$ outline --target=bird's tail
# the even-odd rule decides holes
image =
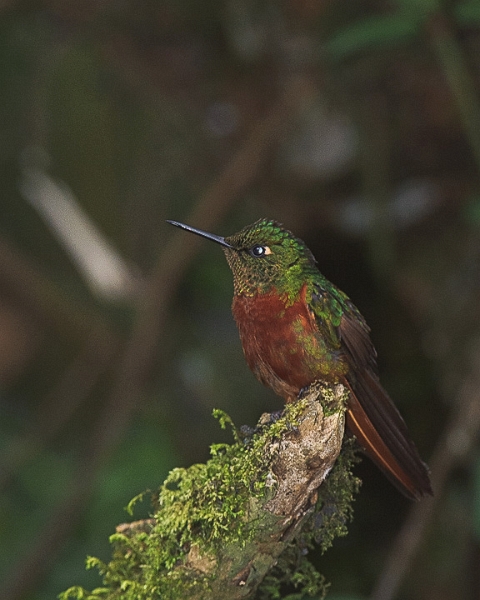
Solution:
[[[356,437],[359,443],[368,455],[402,493],[410,499],[417,500],[424,496],[433,494],[428,469],[421,459],[415,446],[409,435],[404,421],[394,404],[374,374],[367,369],[356,377],[355,381],[351,381],[347,378],[345,382],[350,390],[350,398],[347,410],[347,427]]]

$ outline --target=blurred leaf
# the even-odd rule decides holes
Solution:
[[[396,0],[396,3],[400,10],[414,14],[424,17],[436,10],[440,9],[440,4],[438,0]]]
[[[457,22],[461,25],[467,27],[471,27],[477,25],[480,20],[480,3],[476,0],[469,0],[459,5],[454,7],[454,11],[456,18]]]
[[[403,14],[399,13],[394,15],[380,16],[375,16],[345,28],[338,33],[325,44],[327,53],[332,59],[338,61],[347,59],[354,55],[367,49],[375,50],[396,45],[404,40],[417,34],[421,23],[416,14]]]
[[[70,478],[71,465],[69,460],[55,452],[45,450],[38,453],[34,462],[28,465],[19,472],[17,476],[21,482],[26,492],[40,505],[53,506],[62,496],[67,488],[68,482]]]

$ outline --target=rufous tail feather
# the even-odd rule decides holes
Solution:
[[[357,396],[357,392],[348,381],[344,382],[350,388],[350,398],[347,413],[346,421],[348,429],[355,435],[359,443],[368,455],[403,494],[411,499],[417,500],[426,495],[432,494],[427,470],[411,440],[405,436],[406,429],[397,427],[395,422],[396,418],[392,420],[383,418],[377,412],[373,418],[377,421],[375,426]],[[391,402],[382,387],[378,384],[387,400],[388,410]],[[382,435],[378,432],[379,422],[382,428]]]

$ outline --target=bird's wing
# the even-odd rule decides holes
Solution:
[[[345,382],[352,392],[347,411],[347,425],[366,452],[396,486],[408,497],[417,499],[432,492],[427,468],[421,460],[417,450],[409,435],[405,422],[394,404],[380,383],[377,373],[376,352],[369,335],[370,330],[362,315],[346,295],[331,284],[327,288],[317,285],[313,286],[309,305],[314,314],[320,335],[327,335],[333,347],[339,347],[346,359],[348,366]]]

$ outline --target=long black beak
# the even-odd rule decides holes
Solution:
[[[218,236],[192,227],[182,223],[171,220],[167,220],[167,224],[168,223],[180,228],[198,235],[211,240],[223,246],[228,248],[232,248],[232,246],[226,242],[224,237]]]

